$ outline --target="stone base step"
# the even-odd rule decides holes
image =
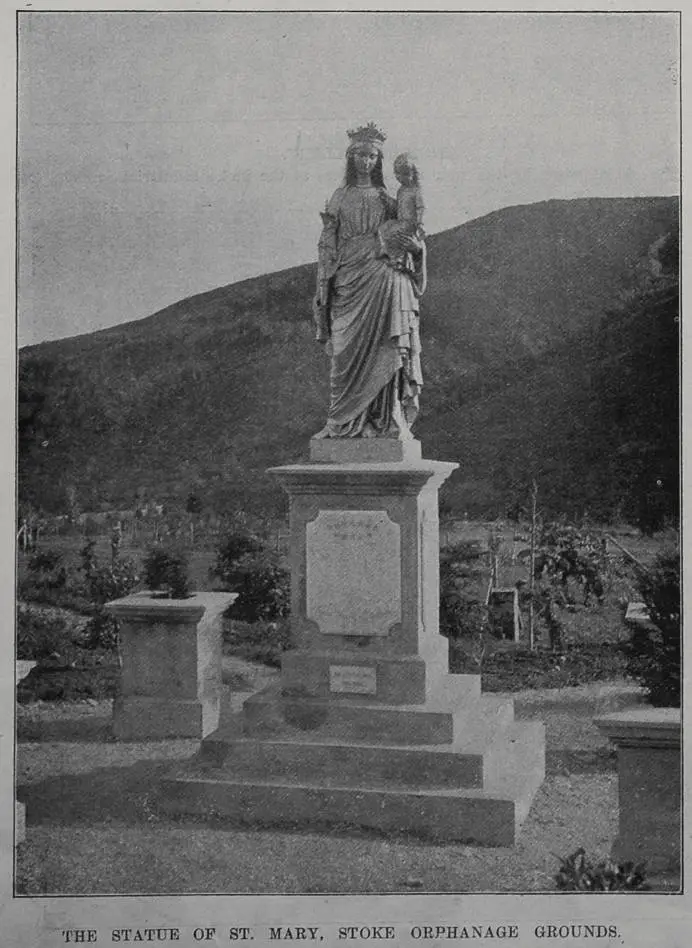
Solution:
[[[243,707],[243,731],[245,736],[266,739],[288,738],[306,741],[329,741],[375,743],[406,745],[454,744],[488,726],[513,723],[513,700],[491,695],[469,696],[458,702],[449,701],[447,696],[418,705],[377,705],[351,700],[282,694],[278,684],[248,698]],[[219,731],[222,735],[237,736],[237,721],[222,721]]]
[[[244,780],[240,778],[184,774],[164,781],[162,806],[170,814],[184,814],[226,819],[244,824],[271,826],[321,828],[335,825],[370,828],[387,834],[404,834],[436,840],[461,842],[475,845],[513,846],[522,819],[528,811],[535,789],[534,781],[515,779],[511,794],[500,795],[483,789],[408,790],[396,787],[372,787],[318,786],[307,783],[292,783],[285,780]]]
[[[344,786],[361,786],[366,774],[368,785],[395,785],[414,789],[431,788],[482,788],[486,779],[501,765],[492,756],[501,754],[505,743],[500,729],[496,728],[457,745],[404,746],[320,741],[236,739],[226,740],[212,736],[203,743],[198,761],[201,768],[213,768],[230,775],[262,780],[277,777],[299,783],[303,781],[314,782],[318,773],[321,786],[329,782]]]

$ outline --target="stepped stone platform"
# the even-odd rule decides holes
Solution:
[[[284,656],[280,681],[247,699],[240,713],[223,713],[218,729],[204,738],[198,755],[165,781],[164,806],[168,812],[215,816],[252,824],[309,826],[352,825],[388,833],[497,846],[511,846],[544,777],[544,728],[539,722],[515,722],[512,700],[481,694],[479,676],[448,674],[448,646],[438,627],[439,579],[438,488],[456,465],[423,460],[417,443],[386,443],[378,462],[376,440],[362,445],[367,461],[357,462],[358,442],[313,443],[312,463],[275,469],[291,499],[292,630],[298,646]]]

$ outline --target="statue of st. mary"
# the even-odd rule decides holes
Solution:
[[[348,133],[350,141],[346,154],[345,184],[334,192],[322,216],[324,226],[319,242],[318,285],[314,308],[318,341],[325,343],[331,359],[329,408],[326,425],[315,437],[322,438],[383,437],[405,440],[412,439],[411,426],[417,414],[419,393],[422,383],[418,319],[419,299],[425,284],[425,243],[418,234],[400,235],[398,246],[407,252],[390,256],[380,233],[381,225],[397,217],[397,202],[386,191],[382,172],[384,134],[371,123]]]

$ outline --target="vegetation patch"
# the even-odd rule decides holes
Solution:
[[[622,647],[626,658],[628,674],[646,689],[649,702],[655,706],[680,707],[681,695],[681,607],[680,584],[680,553],[678,549],[661,552],[650,568],[638,570],[638,590],[647,608],[650,623],[635,626],[628,641]]]
[[[616,643],[597,643],[569,644],[559,653],[544,649],[532,651],[525,647],[498,649],[482,657],[463,640],[450,640],[450,671],[463,674],[482,674],[482,690],[490,692],[569,687],[588,683],[623,679],[627,673],[627,664],[620,645]]]
[[[649,888],[646,882],[646,867],[644,863],[636,864],[630,861],[618,863],[610,859],[596,861],[588,859],[583,848],[579,848],[572,855],[560,859],[560,868],[554,878],[558,890],[567,891],[599,892],[606,891],[641,891]]]

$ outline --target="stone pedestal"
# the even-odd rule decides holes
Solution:
[[[153,592],[142,592],[109,603],[106,608],[120,622],[121,693],[114,701],[113,729],[116,739],[144,741],[178,737],[201,739],[215,730],[219,724],[222,686],[222,614],[237,596],[230,593],[196,593],[183,600],[159,598]]]
[[[680,872],[681,794],[680,738],[681,734],[681,718],[679,708],[639,708],[635,710],[615,713],[598,719],[594,722],[617,747],[619,783],[619,831],[612,850],[612,857],[618,861],[646,862],[648,873]]]
[[[439,558],[438,489],[457,465],[421,459],[419,442],[357,440],[312,442],[311,463],[271,469],[290,497],[291,619],[296,648],[284,655],[280,683],[246,700],[241,717],[228,719],[203,742],[200,757],[167,785],[168,808],[175,812],[212,813],[254,823],[323,825],[347,823],[387,831],[495,845],[510,845],[544,775],[544,737],[542,724],[513,722],[513,701],[480,694],[480,677],[448,674],[448,643],[439,633]]]

